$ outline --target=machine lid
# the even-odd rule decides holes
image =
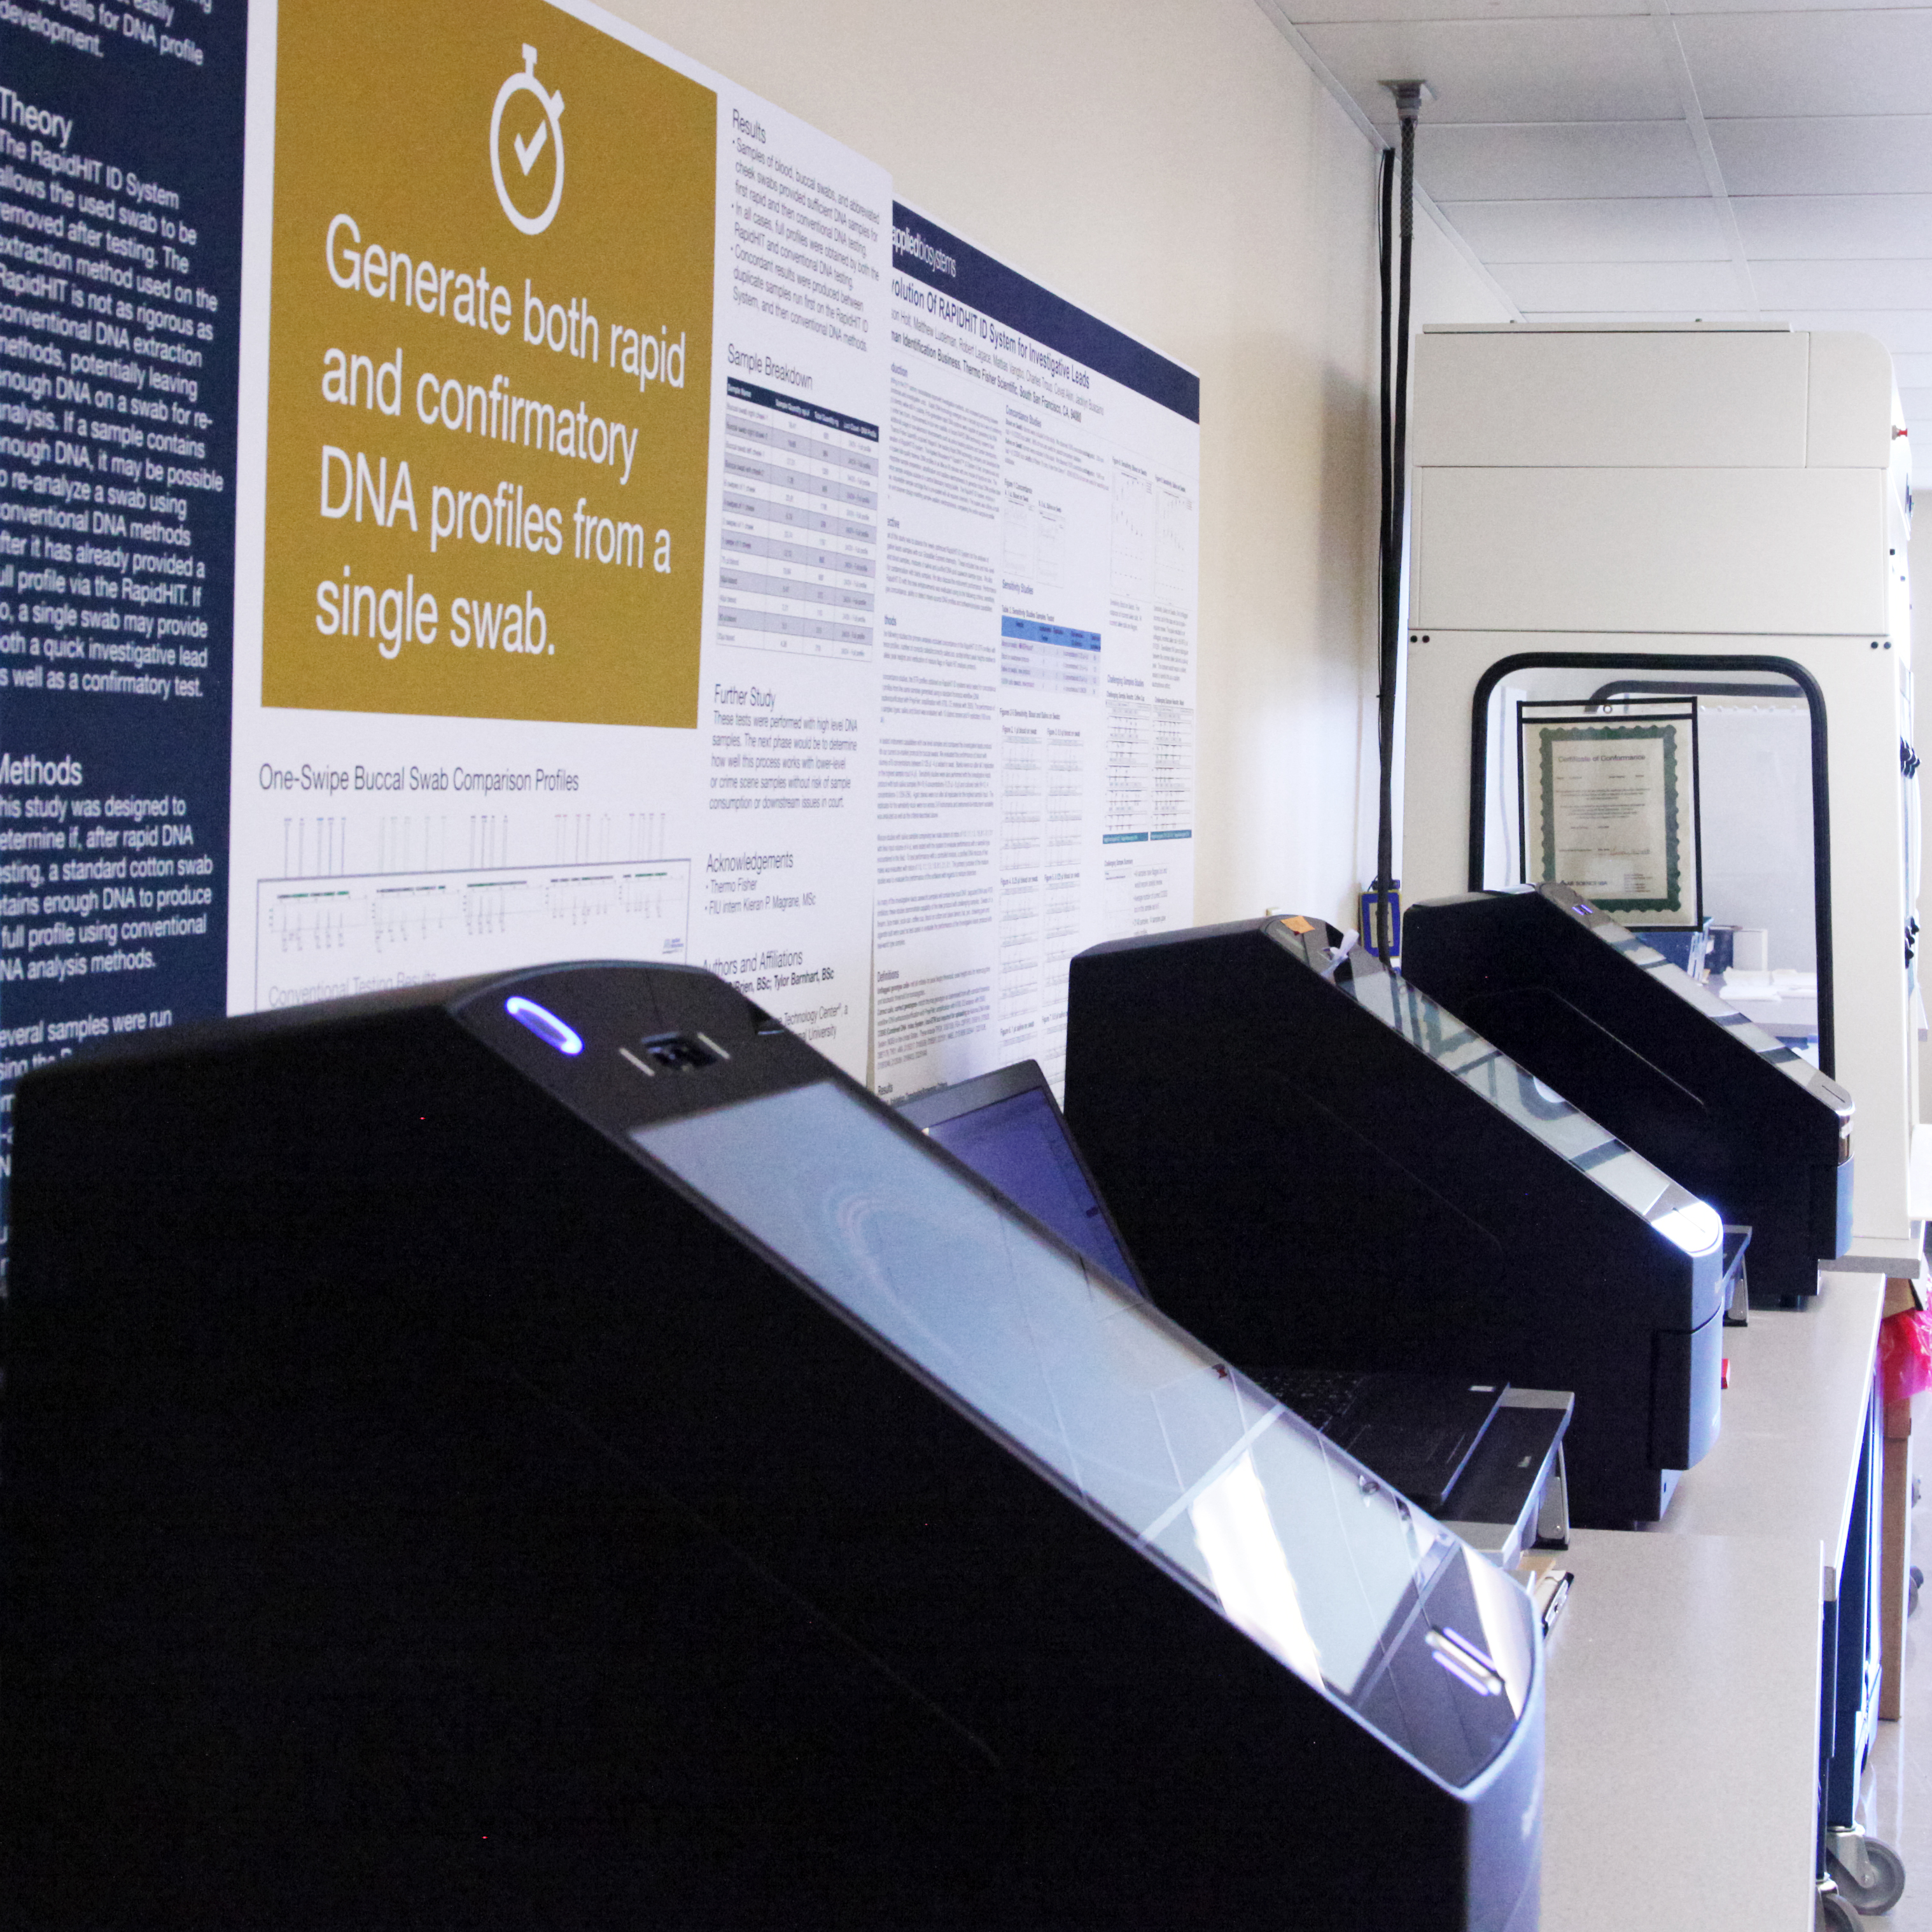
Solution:
[[[1536,1647],[1513,1585],[1490,1589],[1484,1560],[1131,1291],[1021,1216],[946,1155],[845,1083],[829,1078],[634,1130],[632,1143],[959,1410],[1314,1687],[1453,1785],[1467,1783],[1501,1750],[1532,1697]],[[1415,1694],[1419,1658],[1432,1700]]]
[[[1722,1249],[1724,1223],[1717,1210],[1681,1186],[1409,982],[1388,971],[1372,955],[1348,950],[1329,927],[1302,920],[1271,921],[1264,929],[1282,948],[1592,1181],[1639,1215],[1672,1244],[1690,1256],[1717,1255]]]
[[[1538,895],[1571,916],[1603,942],[1728,1033],[1838,1114],[1842,1127],[1850,1126],[1855,1103],[1848,1091],[1792,1048],[1757,1026],[1630,931],[1564,884],[1541,883],[1532,888]]]

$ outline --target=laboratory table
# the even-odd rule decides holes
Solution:
[[[1698,1467],[1684,1474],[1664,1522],[1645,1532],[1574,1532],[1567,1564],[1576,1580],[1549,1650],[1543,1932],[1708,1932],[1712,1925],[1750,1927],[1753,1932],[1810,1932],[1814,1923],[1821,1606],[1833,1594],[1850,1520],[1885,1282],[1881,1276],[1827,1275],[1820,1295],[1802,1310],[1760,1311],[1726,1337],[1732,1372],[1718,1442]]]

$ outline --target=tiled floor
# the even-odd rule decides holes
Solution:
[[[1868,1833],[1892,1845],[1904,1861],[1907,1877],[1904,1895],[1892,1912],[1867,1922],[1888,1932],[1932,1932],[1932,1587],[1923,1592],[1920,1609],[1908,1624],[1901,1719],[1880,1724],[1867,1768],[1862,1820]],[[1932,1549],[1932,1507],[1922,1505],[1913,1520],[1917,1561],[1928,1568],[1928,1550]]]

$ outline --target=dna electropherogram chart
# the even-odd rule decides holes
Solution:
[[[388,989],[567,958],[681,961],[686,956],[689,921],[689,860],[680,860],[261,880],[257,885],[257,1008],[269,1008]]]

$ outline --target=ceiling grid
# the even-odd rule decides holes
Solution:
[[[1431,83],[1418,137],[1418,180],[1438,218],[1526,322],[1778,324],[1870,333],[1892,351],[1903,401],[1932,488],[1932,7],[1809,0],[1257,0],[1360,123],[1391,140],[1396,118],[1383,79],[1415,75]]]
[[[1698,96],[1697,91],[1668,0],[1648,0],[1653,23],[1676,78],[1688,128],[1696,151],[1717,220],[1730,252],[1742,305],[1748,312],[1756,312],[1760,307],[1748,257]]]

